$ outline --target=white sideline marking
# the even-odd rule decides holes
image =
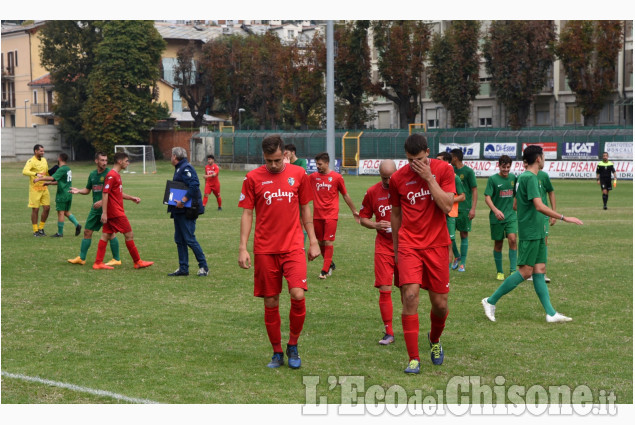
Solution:
[[[74,391],[87,393],[99,396],[102,396],[137,404],[158,404],[158,402],[152,400],[135,398],[128,397],[123,395],[107,391],[78,386],[77,385],[61,382],[44,379],[37,377],[33,377],[21,374],[15,374],[3,371],[0,372],[3,377],[38,383],[68,389]]]

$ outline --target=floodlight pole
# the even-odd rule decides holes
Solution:
[[[326,65],[326,119],[327,123],[326,142],[327,152],[332,161],[331,164],[335,168],[335,147],[334,114],[334,45],[333,20],[327,20],[326,37],[327,58]]]

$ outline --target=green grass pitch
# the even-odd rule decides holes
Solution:
[[[429,328],[429,301],[422,291],[420,307],[422,371],[417,377],[403,374],[408,359],[402,334],[398,291],[393,289],[395,343],[387,347],[376,344],[383,332],[373,280],[373,232],[356,224],[342,200],[334,257],[338,269],[325,281],[317,280],[322,258],[308,264],[307,318],[299,344],[303,364],[300,370],[265,368],[272,352],[264,328],[262,300],[252,297],[253,270],[241,270],[237,264],[240,214],[237,202],[245,172],[220,171],[224,211],[218,212],[212,195],[206,213],[198,219],[197,235],[211,267],[210,277],[169,278],[165,275],[178,267],[172,222],[161,201],[166,180],[171,179],[173,168],[168,162],[159,162],[156,175],[123,174],[124,192],[142,197],[139,206],[127,201],[125,206],[142,260],[156,261],[149,269],[135,270],[120,234],[122,265],[111,272],[91,270],[97,247],[96,234],[84,266],[71,265],[65,261],[78,255],[81,236],[75,237],[72,225],[67,220],[64,239],[33,238],[27,204],[28,179],[20,174],[23,164],[2,164],[1,243],[2,371],[38,377],[165,403],[305,403],[304,375],[320,376],[317,396],[327,396],[329,403],[340,403],[340,386],[328,389],[328,376],[364,376],[366,387],[400,385],[410,393],[417,388],[427,395],[443,389],[453,376],[482,376],[482,382],[493,386],[496,376],[504,376],[507,385],[589,386],[597,400],[599,390],[614,391],[618,403],[633,403],[633,337],[633,182],[621,181],[610,196],[608,211],[603,211],[599,187],[592,181],[554,181],[558,211],[584,220],[582,227],[560,223],[550,229],[547,272],[552,303],[557,310],[574,318],[572,323],[549,325],[531,283],[525,282],[498,303],[495,324],[485,318],[480,301],[498,286],[488,225],[488,210],[482,197],[486,179],[478,179],[479,197],[469,248],[466,273],[451,272],[450,313],[442,339],[446,361],[440,368],[431,365],[425,336]],[[2,403],[111,403],[117,400],[2,377]],[[346,185],[358,209],[366,189],[379,180],[374,176],[345,176]],[[75,195],[71,209],[83,226],[91,203],[90,196]],[[94,164],[72,163],[74,187],[83,187]],[[288,335],[288,296],[281,296],[283,345]],[[56,232],[56,216],[53,210],[45,226],[49,235]],[[508,270],[507,243],[504,244],[504,268]],[[190,254],[191,270],[197,265]]]

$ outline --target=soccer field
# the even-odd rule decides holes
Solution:
[[[387,347],[376,344],[383,334],[373,273],[374,231],[358,226],[342,200],[334,256],[338,269],[325,282],[318,279],[322,258],[308,264],[307,318],[299,343],[302,369],[266,369],[272,351],[265,332],[262,300],[253,297],[253,269],[241,270],[237,264],[241,209],[237,205],[244,172],[220,171],[223,211],[218,211],[212,194],[205,214],[198,219],[197,236],[210,264],[210,277],[166,277],[179,266],[171,221],[162,202],[165,181],[172,178],[173,168],[168,162],[159,162],[156,175],[122,174],[124,192],[142,198],[141,204],[125,203],[141,258],[156,262],[151,268],[135,270],[120,234],[121,265],[114,270],[91,270],[97,248],[96,234],[83,267],[65,261],[78,255],[81,239],[67,220],[64,238],[33,238],[27,201],[28,179],[20,174],[23,164],[2,164],[1,270],[2,320],[2,403],[123,403],[127,400],[12,378],[5,374],[35,377],[162,403],[306,403],[304,376],[320,377],[316,396],[326,396],[329,403],[341,403],[341,384],[329,386],[329,377],[363,376],[365,388],[400,386],[409,394],[420,389],[425,396],[444,390],[454,376],[480,376],[483,384],[494,386],[496,377],[503,376],[507,386],[588,386],[597,402],[601,390],[614,393],[618,403],[633,403],[633,183],[621,180],[610,196],[608,211],[602,210],[601,192],[595,181],[554,181],[558,212],[584,220],[584,227],[560,223],[550,229],[547,272],[552,303],[558,311],[573,318],[571,323],[548,324],[531,282],[525,282],[498,303],[495,324],[486,319],[480,301],[498,286],[489,231],[488,212],[483,196],[486,180],[478,178],[479,200],[473,223],[465,274],[452,271],[448,321],[442,338],[446,361],[439,368],[431,365],[426,335],[429,329],[429,301],[422,291],[420,306],[422,373],[414,377],[403,374],[408,360],[401,328],[399,292],[393,289],[395,343]],[[348,190],[358,209],[366,189],[379,180],[374,176],[344,176]],[[91,204],[90,196],[74,195],[72,211],[83,226]],[[74,187],[83,187],[94,164],[71,163]],[[288,335],[289,298],[283,294],[280,305],[283,347]],[[56,232],[54,205],[44,230],[50,235]],[[504,269],[508,271],[507,242],[503,251]],[[191,271],[197,264],[190,254]],[[447,395],[445,403],[457,402]]]

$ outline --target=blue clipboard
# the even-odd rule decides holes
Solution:
[[[188,190],[188,186],[181,182],[178,182],[169,180],[166,181],[166,185],[163,202],[165,205],[169,205],[176,206],[177,200],[181,200],[186,194]],[[191,207],[192,201],[193,200],[189,199],[184,205],[186,207]]]

